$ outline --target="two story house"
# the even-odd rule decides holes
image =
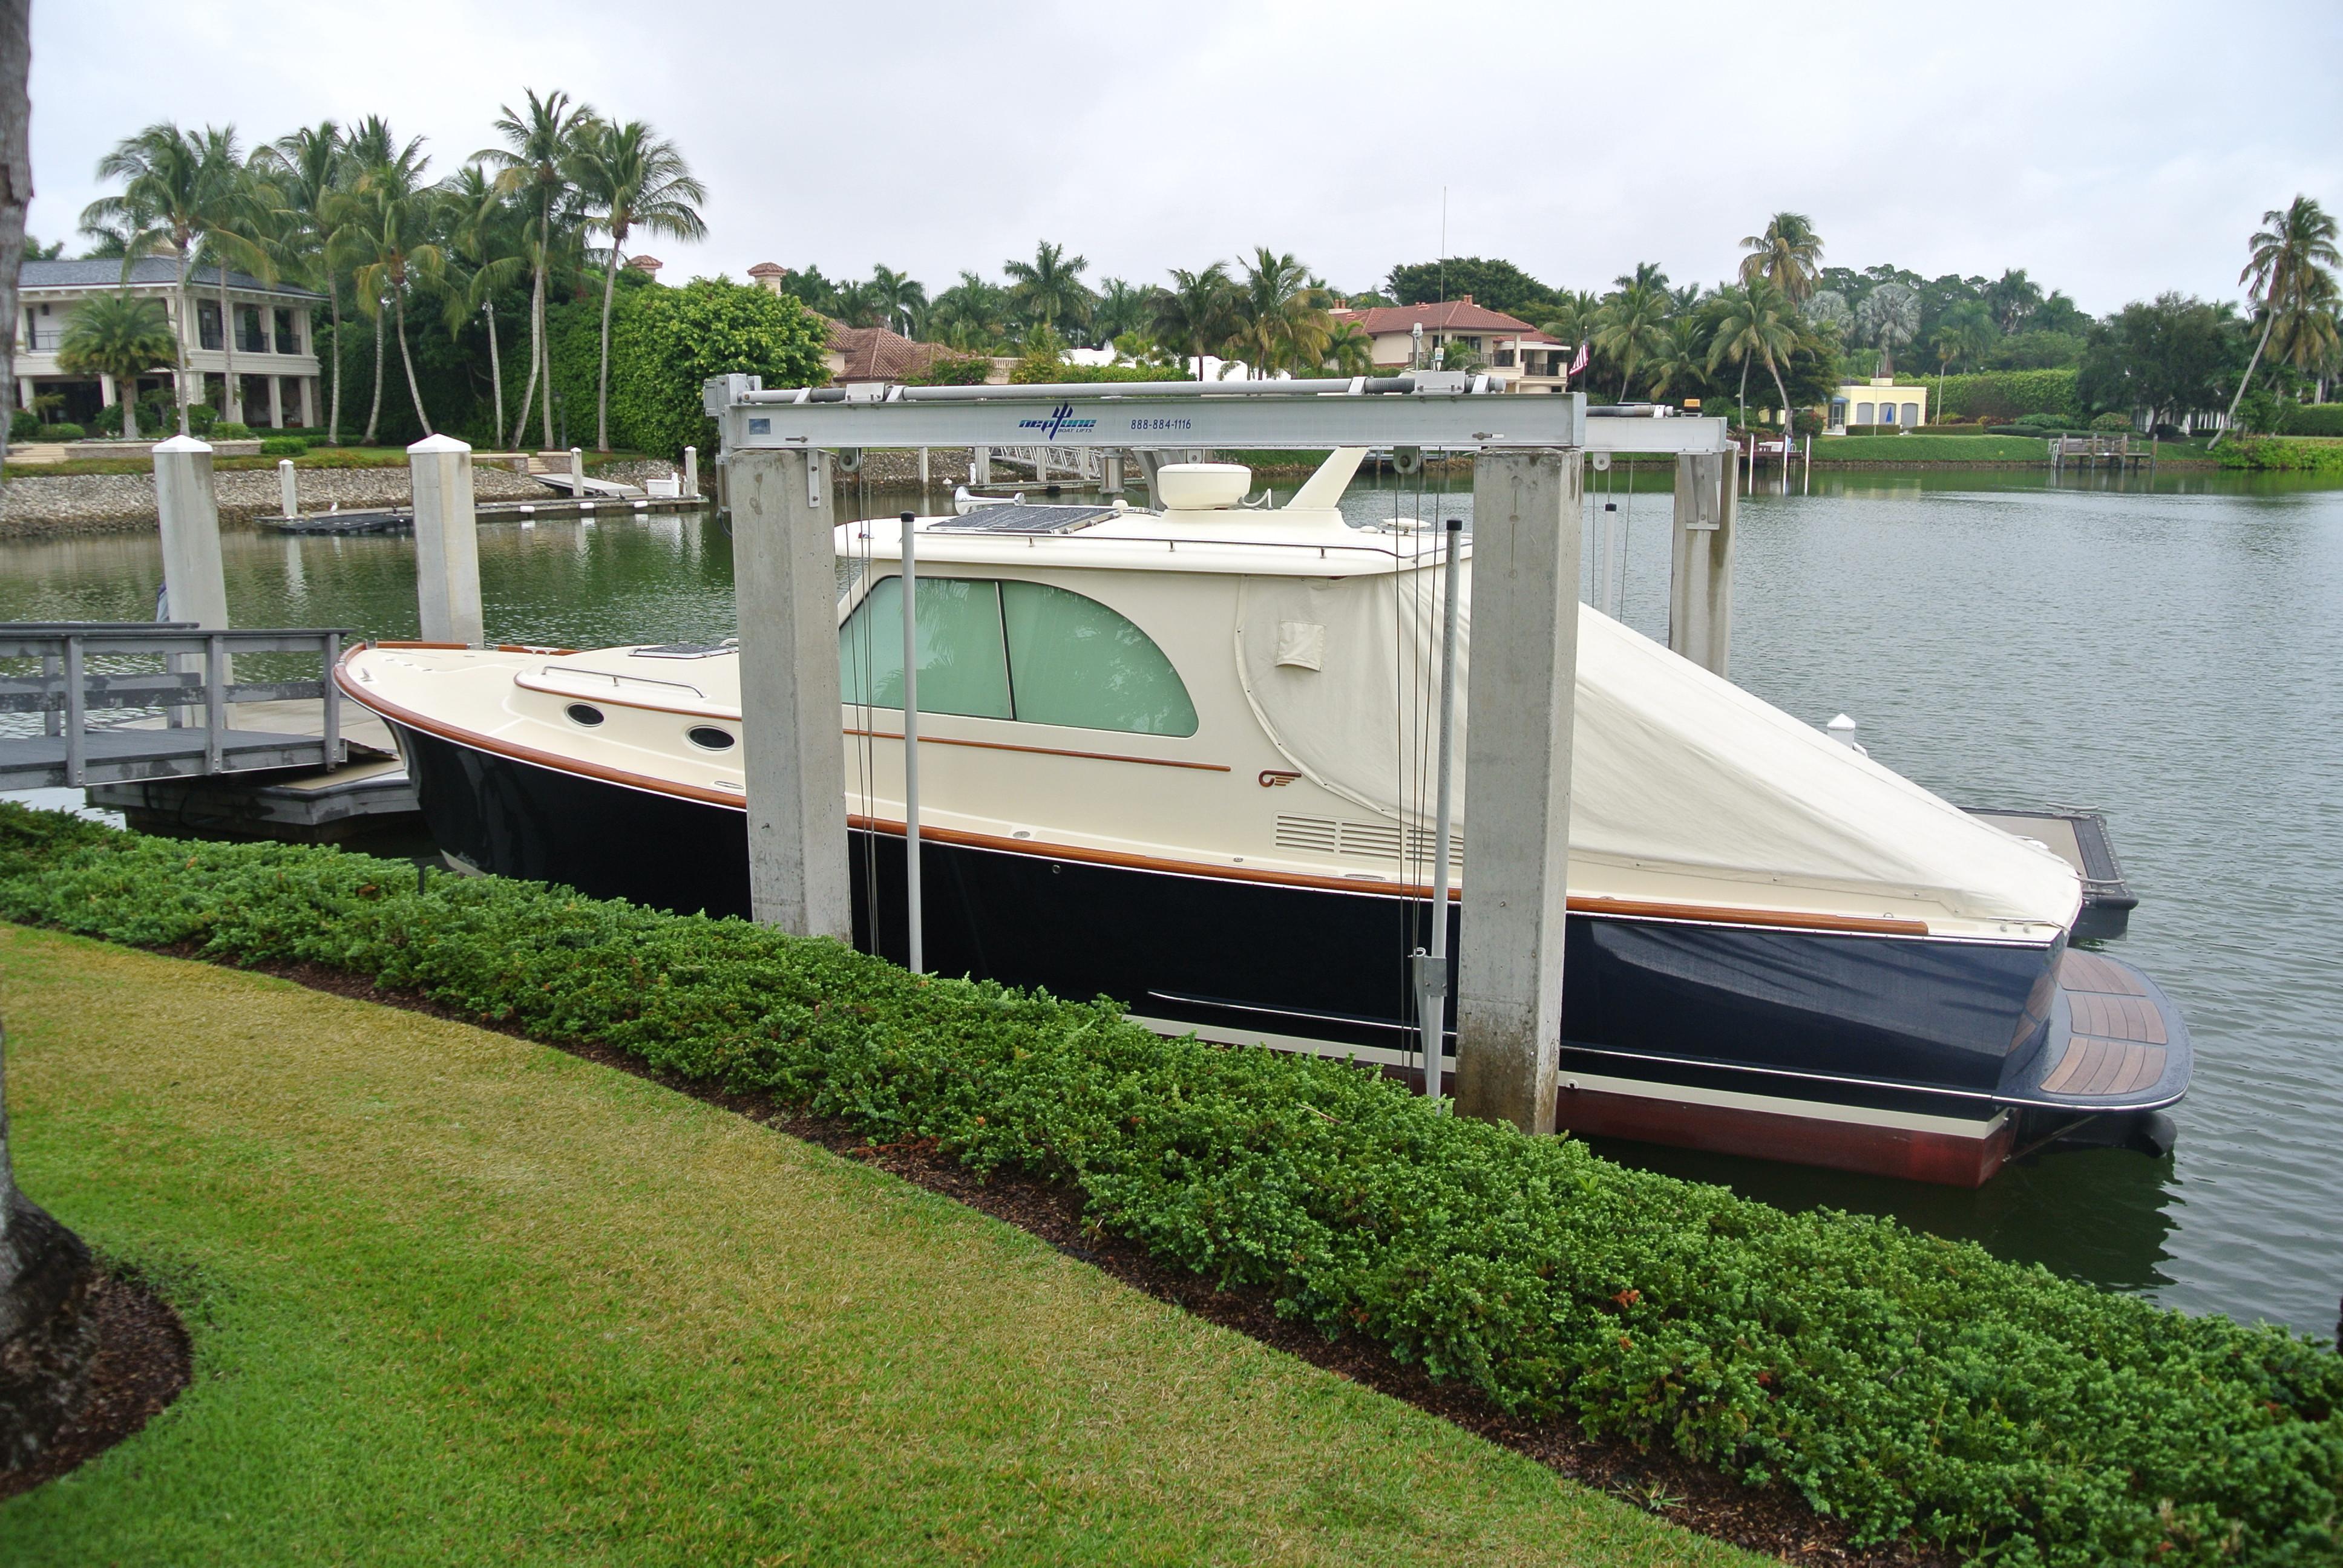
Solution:
[[[319,365],[312,335],[312,309],[326,303],[323,295],[288,284],[269,284],[231,269],[226,275],[227,320],[222,320],[216,268],[190,267],[187,282],[188,320],[180,320],[176,289],[176,262],[166,256],[133,261],[126,283],[120,259],[25,260],[19,275],[19,334],[15,407],[30,407],[35,396],[55,392],[65,397],[64,417],[86,425],[124,394],[112,377],[71,377],[57,367],[56,351],[75,308],[95,295],[125,292],[158,300],[185,349],[188,370],[199,378],[196,398],[220,411],[221,417],[261,428],[314,426],[319,419]],[[168,367],[142,377],[132,396],[173,384]],[[227,380],[230,332],[236,372],[233,386]]]
[[[1415,328],[1421,325],[1423,367],[1429,368],[1434,349],[1447,347],[1453,360],[1461,350],[1509,392],[1554,393],[1566,390],[1566,374],[1576,347],[1560,343],[1525,321],[1476,305],[1468,294],[1459,300],[1333,312],[1335,320],[1355,322],[1373,341],[1373,362],[1378,374],[1408,370],[1415,347]]]

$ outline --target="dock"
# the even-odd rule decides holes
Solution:
[[[2152,440],[2144,446],[2137,445],[2131,435],[2056,436],[2047,438],[2048,453],[2055,474],[2071,464],[2087,467],[2112,467],[2119,469],[2136,465],[2155,465],[2155,444]]]
[[[213,630],[176,623],[21,623],[0,625],[0,659],[38,668],[0,675],[0,714],[38,714],[41,731],[0,736],[0,790],[82,787],[95,806],[120,810],[136,829],[332,842],[367,832],[420,826],[419,809],[388,729],[376,716],[344,703],[329,675],[351,633],[337,629]],[[316,657],[320,671],[312,678],[237,678],[236,659],[285,654]]]
[[[479,522],[594,519],[645,514],[689,512],[704,509],[711,504],[704,498],[691,496],[618,498],[603,496],[581,500],[562,498],[538,502],[496,502],[477,504],[474,513]],[[412,507],[375,508],[295,516],[275,515],[256,519],[259,528],[286,535],[334,537],[411,532],[415,525]]]

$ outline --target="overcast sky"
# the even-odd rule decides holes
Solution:
[[[2228,298],[2257,219],[2299,192],[2343,206],[2343,5],[1654,6],[1523,5],[1033,4],[677,5],[414,0],[396,5],[37,0],[32,87],[36,236],[70,236],[109,146],[152,120],[233,124],[249,144],[324,118],[384,114],[402,135],[424,135],[441,175],[490,140],[498,105],[559,86],[613,117],[647,119],[678,142],[710,191],[705,243],[638,242],[670,264],[668,281],[772,261],[857,277],[883,262],[938,287],[1054,239],[1089,258],[1090,275],[1149,281],[1263,244],[1293,253],[1342,288],[1375,286],[1393,264],[1440,255],[1444,186],[1448,255],[1504,256],[1554,286],[1601,286],[1638,260],[1658,260],[1677,282],[1726,277],[1741,238],[1784,207],[1810,216],[1834,264],[1992,275],[2016,266],[2098,313],[2169,286]]]

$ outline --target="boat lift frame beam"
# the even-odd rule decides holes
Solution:
[[[1722,451],[1722,420],[1589,418],[1583,395],[1504,396],[1483,377],[1440,373],[1343,380],[911,388],[882,386],[767,392],[754,377],[732,375],[706,384],[706,410],[719,423],[732,481],[752,903],[756,918],[806,935],[839,934],[851,928],[844,862],[844,771],[839,722],[828,453],[850,448],[1038,445],[1136,449],[1390,447],[1476,450],[1475,506],[1481,576],[1474,623],[1484,650],[1469,680],[1467,735],[1476,812],[1468,824],[1455,1074],[1460,1111],[1544,1132],[1554,1128],[1564,941],[1583,464],[1585,448],[1644,452]]]

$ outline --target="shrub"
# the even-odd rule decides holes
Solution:
[[[2217,448],[2222,467],[2231,468],[2343,474],[2343,441],[2311,438],[2236,436]]]
[[[911,384],[937,386],[984,385],[991,372],[992,367],[989,357],[979,355],[953,355],[938,357],[920,372],[908,378]]]
[[[245,423],[234,421],[214,421],[207,434],[207,438],[216,440],[244,440],[253,438],[254,432]]]
[[[1905,1533],[2006,1564],[2284,1564],[2332,1560],[2343,1512],[2343,1358],[2278,1329],[2184,1315],[1877,1221],[1826,1211],[1793,1215],[1712,1187],[1611,1165],[1576,1142],[1437,1113],[1400,1084],[1336,1061],[1155,1038],[1115,1007],[910,974],[830,941],[797,940],[740,920],[670,916],[538,884],[441,876],[419,890],[411,865],[323,848],[174,842],[8,805],[0,806],[0,917],[242,963],[318,963],[543,1039],[619,1049],[666,1072],[775,1096],[882,1141],[931,1140],[974,1171],[1022,1171],[1073,1183],[1091,1221],[1212,1281],[1268,1287],[1287,1316],[1371,1341],[1524,1417],[1556,1416],[1717,1464],[1750,1485],[1791,1487],[1870,1541]]]
[[[1086,384],[1191,379],[1182,371],[1152,366],[1125,365],[1086,365],[1068,363],[1042,355],[1028,355],[1012,368],[1007,379],[1016,385],[1046,384],[1056,382]]]
[[[309,451],[309,443],[297,437],[273,436],[262,438],[260,448],[261,456],[275,457],[301,457]]]
[[[2074,421],[2068,415],[2056,413],[2034,413],[2019,417],[2013,422],[2016,427],[2039,428],[2051,431],[2064,430],[2074,427]]]
[[[44,427],[37,414],[29,409],[18,409],[11,415],[8,428],[8,439],[13,443],[17,443],[47,439]]]
[[[2310,405],[2293,403],[2281,407],[2277,432],[2286,436],[2343,437],[2343,403]]]
[[[217,411],[206,403],[198,402],[187,406],[188,428],[191,434],[199,437],[208,437],[218,418]]]
[[[2131,417],[2122,413],[2110,411],[2099,415],[2090,421],[2089,430],[2101,433],[2128,433],[2134,429],[2134,423]]]
[[[679,289],[653,285],[623,288],[613,306],[610,376],[610,432],[613,445],[675,461],[688,444],[711,453],[716,446],[714,424],[703,413],[703,383],[710,377],[736,372],[761,376],[769,388],[823,384],[827,379],[824,329],[820,319],[793,298],[720,279],[701,278]],[[592,299],[567,308],[551,323],[556,383],[563,393],[570,442],[590,447],[594,441],[600,302],[598,292]]]
[[[2007,423],[2027,414],[2047,413],[2077,419],[2083,412],[2076,398],[2076,371],[2070,367],[1988,372],[1944,377],[1936,406],[1939,417],[1955,416]]]
[[[86,438],[86,433],[82,426],[69,421],[62,421],[47,427],[46,437],[49,440],[62,442],[81,440]]]
[[[2188,438],[2187,434],[2178,427],[2168,423],[2158,422],[2151,427],[2151,434],[2156,439],[2169,441],[2183,441]]]
[[[125,421],[123,407],[118,403],[102,407],[91,423],[91,427],[106,436],[118,436],[123,433]],[[146,433],[150,427],[142,406],[140,422],[142,433]],[[168,427],[156,426],[156,429],[165,429]]]

